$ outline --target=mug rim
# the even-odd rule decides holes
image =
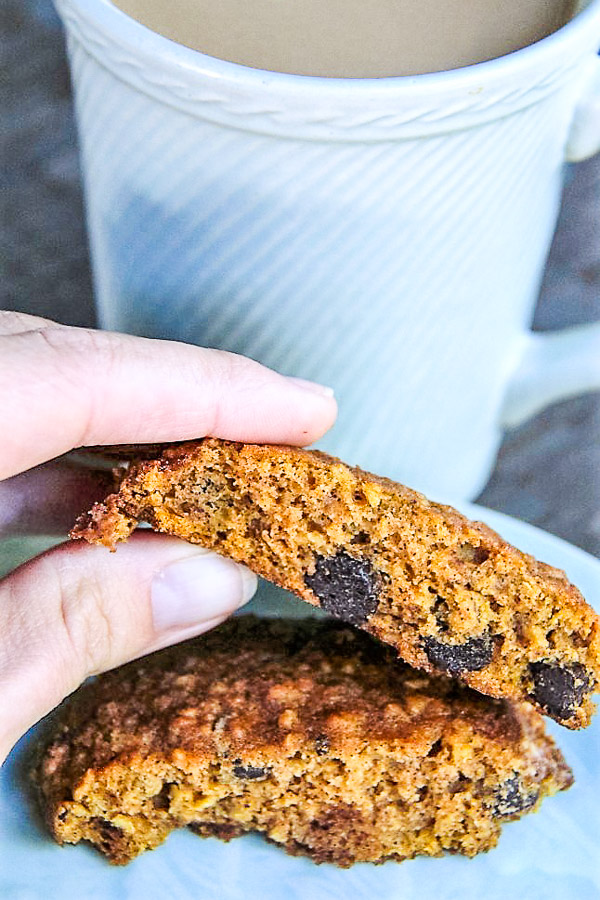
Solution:
[[[155,32],[124,13],[108,0],[53,0],[67,30],[69,55],[74,76],[75,98],[78,105],[79,85],[90,71],[87,64],[94,62],[98,78],[101,71],[154,102],[207,123],[249,133],[303,141],[366,143],[410,140],[468,130],[517,114],[561,94],[562,116],[570,116],[600,60],[596,55],[600,44],[600,0],[593,0],[562,28],[537,43],[496,59],[444,72],[374,78],[345,78],[272,72],[218,59],[179,44]]]
[[[560,28],[540,40],[510,53],[481,62],[446,70],[420,74],[358,77],[344,77],[288,73],[258,68],[212,56],[179,43],[149,28],[120,9],[110,0],[54,0],[59,11],[64,7],[76,8],[86,20],[98,22],[106,32],[117,36],[120,44],[144,55],[152,55],[154,64],[191,71],[229,81],[250,82],[299,92],[333,90],[337,94],[345,91],[360,92],[368,91],[371,96],[393,89],[394,93],[408,91],[413,97],[417,88],[429,93],[440,87],[457,90],[467,87],[472,88],[473,80],[483,87],[512,75],[518,76],[524,69],[535,68],[546,56],[551,59],[557,56],[564,61],[565,51],[580,43],[591,51],[600,48],[600,0],[591,0]]]

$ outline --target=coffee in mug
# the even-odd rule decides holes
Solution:
[[[115,0],[119,8],[151,29],[173,40],[211,56],[257,68],[280,72],[337,77],[377,77],[425,73],[452,69],[499,57],[538,41],[563,26],[575,12],[576,0],[404,0],[234,0]]]

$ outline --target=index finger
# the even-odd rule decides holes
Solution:
[[[18,323],[9,312],[0,316],[0,395],[4,398],[0,415],[3,433],[0,466],[0,478],[5,478],[83,445],[180,441],[209,435],[234,440],[305,445],[314,441],[330,427],[336,417],[336,405],[330,389],[284,376],[239,355],[180,343],[63,326],[46,320],[20,316]]]

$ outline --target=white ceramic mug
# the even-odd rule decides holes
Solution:
[[[333,385],[340,404],[339,421],[321,446],[353,462],[441,497],[473,498],[488,477],[504,427],[515,425],[556,399],[600,386],[600,324],[543,336],[528,329],[557,216],[565,161],[584,158],[600,148],[600,0],[593,0],[565,27],[544,40],[500,59],[444,73],[375,79],[336,79],[265,72],[211,58],[154,34],[103,0],[56,0],[67,31],[76,100],[99,319],[103,327],[158,337],[170,337],[241,352],[282,371]]]

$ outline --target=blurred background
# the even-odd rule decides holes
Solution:
[[[0,206],[0,307],[50,317],[65,324],[94,326],[95,320],[75,128],[63,32],[50,0],[2,0],[0,7],[0,102],[2,113],[0,152],[2,195]],[[555,405],[532,421],[506,435],[494,472],[477,502],[543,528],[600,557],[600,392]],[[547,330],[600,320],[600,156],[569,168],[562,210],[533,325],[536,330]]]

